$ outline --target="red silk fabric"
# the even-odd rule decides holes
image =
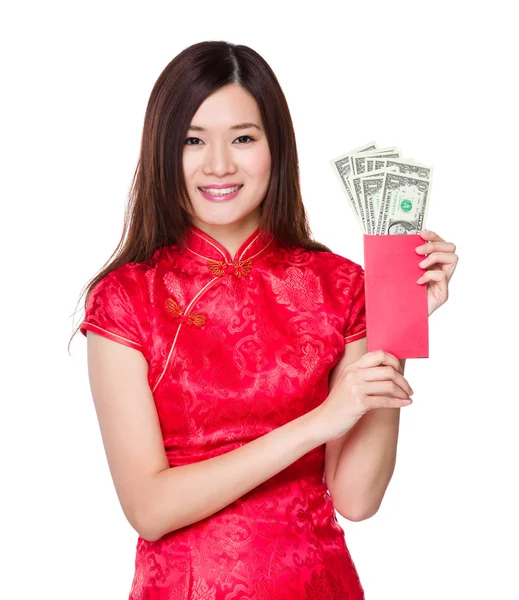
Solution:
[[[363,267],[339,255],[284,245],[272,236],[263,237],[258,227],[243,243],[233,258],[224,246],[194,225],[189,226],[185,243],[158,249],[148,262],[123,264],[100,281],[89,296],[81,332],[91,331],[141,351],[149,364],[148,381],[153,394],[170,467],[202,461],[233,450],[308,412],[323,402],[328,394],[328,375],[344,353],[345,344],[366,336]],[[365,596],[334,509],[324,476],[324,443],[218,512],[202,520],[167,534],[152,543],[139,536],[136,547],[135,572],[128,600],[297,600],[359,600]]]

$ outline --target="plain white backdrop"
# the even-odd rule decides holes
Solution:
[[[396,469],[378,514],[357,524],[338,517],[368,600],[519,598],[518,562],[518,365],[517,236],[519,197],[517,180],[518,116],[517,70],[518,40],[510,2],[318,2],[198,2],[25,2],[2,9],[2,245],[3,249],[2,318],[2,598],[127,599],[132,579],[137,535],[125,519],[110,476],[88,382],[85,338],[77,333],[68,355],[67,341],[82,317],[81,289],[110,257],[120,237],[127,194],[136,164],[145,109],[153,84],[167,63],[184,48],[196,42],[213,39],[248,45],[261,54],[275,71],[289,103],[297,137],[303,195],[314,237],[336,252],[363,265],[363,237],[328,161],[373,139],[379,147],[396,145],[407,156],[434,167],[434,183],[426,227],[456,245],[459,263],[451,281],[449,300],[430,317],[430,359],[408,359],[405,375],[415,392],[413,405],[402,409]]]

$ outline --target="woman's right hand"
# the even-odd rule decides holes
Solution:
[[[350,430],[365,413],[374,408],[399,408],[405,406],[401,401],[409,399],[413,392],[409,384],[402,374],[399,358],[381,349],[364,354],[357,360],[346,365],[338,375],[333,386],[324,402],[319,406],[322,426],[327,440],[337,439]]]

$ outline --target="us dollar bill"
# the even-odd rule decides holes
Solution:
[[[362,183],[364,177],[372,175],[365,170],[365,163],[366,159],[363,157],[359,158],[355,156],[351,158],[354,166],[355,175],[350,175],[350,182],[351,191],[356,203],[361,207],[361,211],[363,218],[363,230],[367,233],[375,232],[371,227],[371,221],[377,217],[370,217],[371,212],[379,210],[378,204],[376,209],[369,205],[364,197],[364,187]],[[368,152],[375,157],[381,157],[397,159],[400,155],[399,151],[389,150],[385,153],[381,152],[380,154]]]
[[[332,160],[331,162],[362,230],[366,234],[390,235],[397,234],[416,233],[424,227],[430,202],[433,168],[410,158],[402,159],[400,151],[395,148],[376,148],[376,143],[372,141]],[[401,174],[400,178],[390,176],[390,174]]]
[[[364,222],[365,218],[358,201],[351,188],[350,181],[350,176],[354,174],[354,166],[352,161],[352,157],[363,152],[368,152],[376,149],[376,142],[370,142],[354,149],[347,153],[337,157],[329,162],[330,163],[340,183],[341,187],[348,199],[349,203],[360,226],[364,229]]]
[[[352,177],[352,185],[359,202],[363,204],[364,210],[365,220],[363,229],[365,233],[374,234],[376,230],[377,219],[382,203],[382,193],[384,186],[384,182],[386,170],[378,170],[365,174],[357,175]]]
[[[416,234],[423,228],[427,214],[432,184],[432,180],[412,176],[397,172],[388,171],[385,175],[383,187],[381,204],[375,234],[381,235],[404,234]]]

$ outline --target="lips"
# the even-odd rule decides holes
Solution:
[[[238,186],[241,188],[245,184],[231,183],[229,184],[222,184],[199,187],[199,189],[218,189],[233,188]]]
[[[221,189],[217,194],[215,189],[208,191],[204,191],[203,189],[199,188],[201,195],[208,200],[212,202],[225,202],[231,200],[237,196],[241,190],[244,185],[239,185],[234,191],[228,192]]]

